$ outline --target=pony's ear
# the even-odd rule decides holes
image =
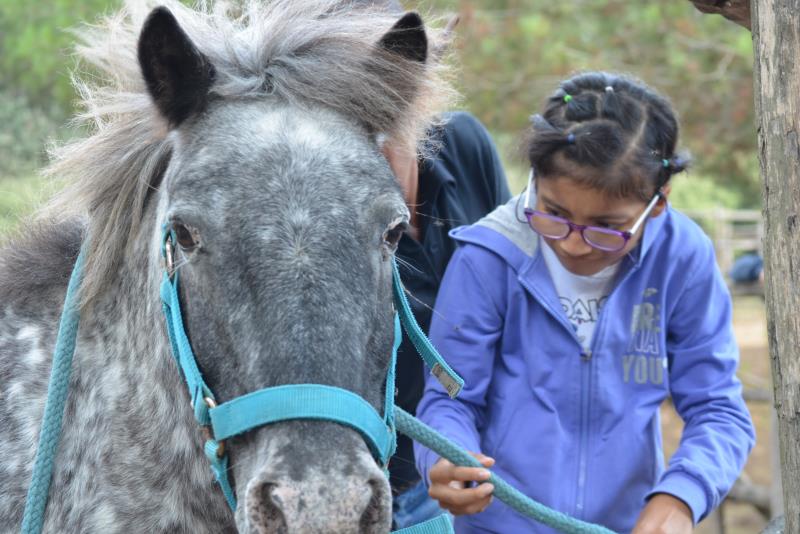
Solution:
[[[171,127],[176,127],[191,115],[199,111],[205,106],[209,89],[214,79],[214,69],[208,58],[199,51],[179,25],[172,13],[166,7],[157,7],[150,13],[145,22],[138,43],[138,59],[148,91],[162,115],[167,119]]]
[[[428,53],[428,42],[424,27],[424,23],[418,13],[414,12],[407,12],[383,35],[378,44],[381,47],[391,52],[396,53],[408,60],[425,63]]]

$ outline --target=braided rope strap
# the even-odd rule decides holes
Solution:
[[[494,485],[494,495],[520,513],[567,534],[614,534],[612,531],[602,526],[581,521],[547,507],[527,497],[492,472],[488,481]],[[483,467],[478,460],[433,429],[420,421],[399,407],[395,407],[396,426],[399,432],[406,435],[459,466],[476,467]]]
[[[54,462],[60,438],[64,410],[70,382],[71,366],[75,348],[79,323],[79,305],[78,293],[82,278],[83,252],[80,252],[69,281],[54,352],[46,402],[31,480],[25,506],[21,531],[24,534],[39,533],[42,529]]]

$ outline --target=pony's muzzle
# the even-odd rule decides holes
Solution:
[[[253,534],[335,533],[348,534],[384,534],[390,530],[391,520],[391,495],[387,479],[373,462],[374,469],[357,473],[347,469],[341,471],[333,470],[323,474],[296,481],[286,477],[274,480],[261,476],[249,484],[244,504],[249,532]]]

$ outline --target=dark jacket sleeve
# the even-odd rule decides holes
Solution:
[[[481,210],[486,214],[498,206],[506,203],[510,197],[510,193],[502,163],[495,145],[483,124],[471,114],[462,111],[447,114],[444,128],[441,158],[450,161],[454,167],[461,167],[462,176],[473,176],[472,183],[462,185],[474,195],[473,199],[484,199],[486,203]]]

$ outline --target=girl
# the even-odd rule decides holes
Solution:
[[[605,73],[587,73],[565,81],[533,120],[528,142],[531,176],[528,190],[474,225],[453,230],[450,234],[460,245],[448,267],[436,303],[430,338],[467,383],[458,400],[451,400],[435,379],[428,381],[416,415],[465,447],[524,493],[557,510],[620,532],[686,532],[716,507],[739,475],[755,437],[736,373],[738,354],[731,327],[731,301],[715,261],[712,244],[699,227],[667,204],[672,174],[682,171],[687,161],[675,154],[678,126],[669,102],[638,81]],[[417,445],[417,466],[429,486],[429,494],[456,515],[456,532],[550,532],[491,497],[491,484],[472,485],[489,477],[485,468],[458,468]],[[679,449],[664,469],[658,406],[670,395],[685,424]]]

